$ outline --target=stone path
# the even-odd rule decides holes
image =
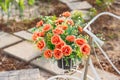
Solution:
[[[64,3],[72,10],[84,10],[92,8],[92,6],[86,1],[74,0],[59,0]]]
[[[22,38],[27,40],[31,40],[32,36],[33,35],[26,31],[18,31],[20,32],[15,32],[14,35],[15,35]]]
[[[41,52],[35,47],[34,46],[31,42],[25,41],[18,43],[17,44],[4,49],[3,50],[4,52],[14,56],[21,59],[25,61],[29,61],[34,58],[38,56],[40,56]]]
[[[48,71],[53,74],[62,74],[63,73],[63,69],[58,68],[57,63],[53,61],[48,60],[44,58],[39,58],[34,60],[30,63],[33,64],[43,69]]]
[[[26,69],[24,70],[25,69],[21,70],[9,71],[0,72],[0,80],[47,80],[40,75],[42,73],[38,70],[40,69]]]
[[[76,1],[78,0],[58,0],[66,4],[69,3],[71,3]]]
[[[84,1],[83,2],[79,2],[67,3],[67,4],[71,10],[84,10],[92,8],[92,7],[88,2]],[[73,8],[73,6],[74,6],[74,7]]]
[[[0,34],[0,48],[3,48],[10,45],[21,41],[22,39],[7,33],[1,31]]]

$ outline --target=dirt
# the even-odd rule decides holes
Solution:
[[[34,67],[25,62],[14,58],[10,56],[3,54],[5,53],[0,52],[0,71],[4,71],[15,70],[26,69],[30,68],[29,69]]]

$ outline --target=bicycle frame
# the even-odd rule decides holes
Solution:
[[[96,16],[85,26],[83,30],[87,33],[92,37],[94,42],[96,43],[98,47],[101,51],[105,57],[109,62],[118,74],[120,74],[120,72],[115,65],[114,65],[105,52],[101,47],[101,46],[105,43],[101,40],[94,34],[89,30],[88,29],[91,24],[97,19],[101,16],[104,15],[108,15],[114,17],[118,19],[120,19],[120,16],[118,16],[109,12],[103,12],[101,13]]]

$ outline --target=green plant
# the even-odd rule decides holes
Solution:
[[[18,8],[16,9],[19,9],[20,16],[21,18],[23,16],[23,12],[25,8],[25,2],[24,4],[25,0],[0,0],[0,6],[3,12],[3,13],[8,15],[8,20],[10,16],[10,12],[12,5],[13,5]],[[33,4],[34,6],[35,1],[36,0],[28,0],[28,5],[32,6]]]
[[[34,6],[35,1],[36,0],[28,0],[28,4],[32,6],[33,4]]]
[[[96,0],[96,4],[100,7],[104,8],[108,7],[107,8],[115,1],[113,0]]]
[[[91,8],[89,11],[89,14],[88,14],[92,19],[96,14],[97,16],[97,10],[95,8]]]
[[[8,20],[10,16],[10,7],[13,2],[13,0],[0,0],[0,6],[1,8],[4,12],[5,13],[8,15]],[[3,13],[3,15],[4,15],[4,14]]]

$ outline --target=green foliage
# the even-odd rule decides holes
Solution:
[[[15,7],[18,7],[20,13],[20,17],[21,17],[25,8],[25,3],[24,5],[25,0],[0,0],[0,6],[2,10],[4,13],[8,14],[8,18],[10,14],[9,11],[12,5],[15,5]],[[34,5],[35,1],[36,0],[28,0],[28,4],[31,6]]]
[[[115,0],[96,0],[96,4],[100,7],[105,8],[110,6],[114,1]]]
[[[91,19],[92,18],[96,15],[97,15],[97,10],[95,8],[91,8],[88,15],[90,15]]]
[[[24,10],[25,6],[24,5],[24,0],[19,0],[18,3],[20,10]]]
[[[45,38],[45,40],[47,48],[53,50],[55,47],[56,46],[51,43],[51,37],[54,35],[50,32],[47,32]]]
[[[77,25],[79,23],[80,24],[84,23],[84,19],[82,18],[82,14],[83,15],[81,11],[75,10],[77,11],[74,11],[71,17],[76,23],[77,21]]]
[[[36,0],[28,0],[28,4],[32,6],[33,4],[34,6],[35,1]]]
[[[11,3],[12,5],[13,0],[0,0],[0,7],[1,7],[3,11],[7,13],[10,6]]]

